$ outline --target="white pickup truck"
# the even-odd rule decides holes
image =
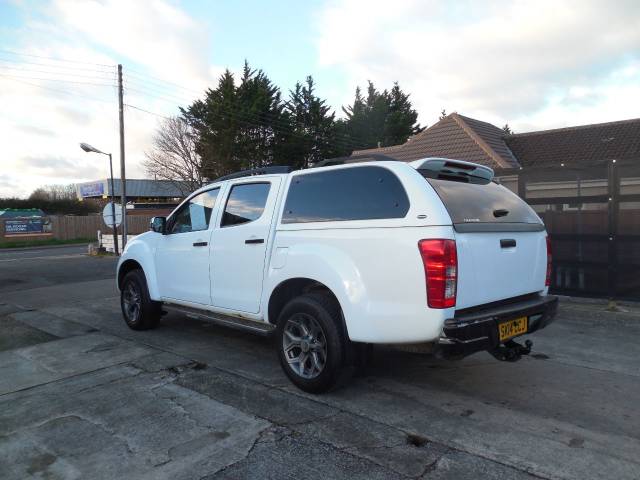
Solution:
[[[517,344],[512,338],[541,329],[554,319],[558,299],[547,294],[551,270],[550,244],[540,217],[519,197],[493,181],[493,172],[489,167],[456,160],[429,158],[413,162],[381,161],[342,164],[292,171],[279,166],[232,174],[194,192],[167,217],[154,217],[150,230],[128,243],[118,264],[117,279],[124,319],[133,330],[156,328],[163,313],[170,309],[256,333],[274,336],[281,365],[292,382],[305,391],[318,393],[330,389],[363,347],[372,344],[432,344],[437,353],[454,359],[479,351],[489,351],[502,360],[514,360],[529,352],[531,343]]]

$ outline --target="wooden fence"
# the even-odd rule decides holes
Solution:
[[[5,236],[5,228],[4,224],[5,220],[0,220],[0,243],[7,242],[14,242],[40,240],[51,238],[63,240],[68,240],[86,238],[93,238],[97,239],[97,232],[100,231],[105,235],[111,233],[111,229],[106,226],[101,215],[91,215],[89,216],[52,216],[46,217],[50,222],[50,233],[40,235],[36,234],[22,235],[9,235]],[[148,215],[133,215],[127,217],[128,229],[128,234],[135,235],[140,234],[148,230],[152,216]],[[117,229],[121,232],[121,226]]]

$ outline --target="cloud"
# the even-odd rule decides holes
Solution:
[[[48,137],[52,137],[56,135],[55,131],[51,129],[40,127],[32,125],[16,125],[15,128],[20,131],[30,135],[44,136]]]
[[[13,178],[6,174],[0,174],[0,188],[4,189],[5,188],[13,188],[15,185]]]
[[[541,128],[565,120],[544,115],[544,110],[556,104],[560,98],[566,109],[592,112],[589,118],[598,118],[598,110],[614,92],[605,87],[617,73],[630,67],[640,56],[640,1],[609,2],[594,0],[579,0],[524,2],[503,1],[485,2],[460,2],[397,0],[390,9],[388,2],[376,1],[342,0],[329,4],[318,16],[319,33],[316,43],[320,65],[344,69],[353,88],[370,80],[382,87],[389,87],[396,79],[411,94],[423,122],[434,123],[441,108],[474,116],[501,124],[507,121],[518,123],[535,114]],[[623,108],[617,112],[609,110],[600,113],[600,121],[620,119],[632,110]],[[633,76],[626,84],[639,79]]]
[[[102,170],[92,165],[71,160],[60,156],[52,155],[48,156],[36,157],[28,156],[20,159],[20,164],[26,171],[30,171],[40,176],[48,176],[56,178],[98,178],[101,174]],[[105,162],[108,159],[104,158]]]
[[[209,51],[207,26],[171,2],[159,0],[135,2],[116,0],[79,2],[64,0],[53,0],[48,3],[22,5],[25,21],[10,32],[15,43],[7,46],[13,50],[46,58],[30,59],[46,65],[32,68],[64,72],[59,75],[15,71],[20,75],[72,79],[79,83],[16,78],[0,75],[0,89],[3,101],[0,127],[3,137],[11,141],[3,141],[2,172],[8,180],[2,186],[1,195],[27,195],[34,189],[46,183],[69,183],[107,177],[109,171],[107,158],[83,152],[78,148],[78,142],[87,142],[113,155],[115,176],[119,176],[120,168],[117,93],[115,87],[115,64],[124,64],[125,103],[165,116],[178,114],[178,106],[187,106],[207,85],[211,85],[221,68],[208,62]],[[147,176],[141,163],[160,118],[125,106],[125,130],[126,170],[128,178],[143,178]],[[186,88],[173,87],[153,82],[150,76],[162,78]],[[58,63],[45,59],[50,57],[90,63]]]
[[[191,17],[184,11],[168,2],[159,0],[141,1],[117,0],[78,2],[74,0],[56,0],[53,4],[52,13],[58,21],[67,28],[81,33],[97,45],[105,46],[114,53],[117,58],[125,58],[147,68],[154,74],[194,88],[204,89],[210,80],[208,59],[203,53],[203,48],[208,42],[207,28],[205,24]]]

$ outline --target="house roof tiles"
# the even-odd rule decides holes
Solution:
[[[620,161],[638,161],[640,157],[640,119],[636,119],[508,135],[501,129],[489,123],[454,113],[452,113],[422,132],[408,139],[404,144],[379,148],[354,151],[352,155],[363,155],[379,153],[404,161],[410,161],[428,157],[440,157],[464,160],[479,163],[495,168],[510,168],[538,166],[589,164],[612,159]]]

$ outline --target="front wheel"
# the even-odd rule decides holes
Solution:
[[[161,316],[161,303],[154,301],[150,298],[144,273],[140,269],[131,271],[125,275],[122,283],[120,300],[122,313],[125,321],[130,328],[134,330],[145,330],[157,327]]]
[[[342,372],[345,358],[345,345],[348,341],[343,333],[339,304],[327,294],[305,294],[292,300],[287,304],[278,318],[276,344],[281,366],[290,380],[302,390],[311,393],[321,393],[330,390],[337,382]]]

